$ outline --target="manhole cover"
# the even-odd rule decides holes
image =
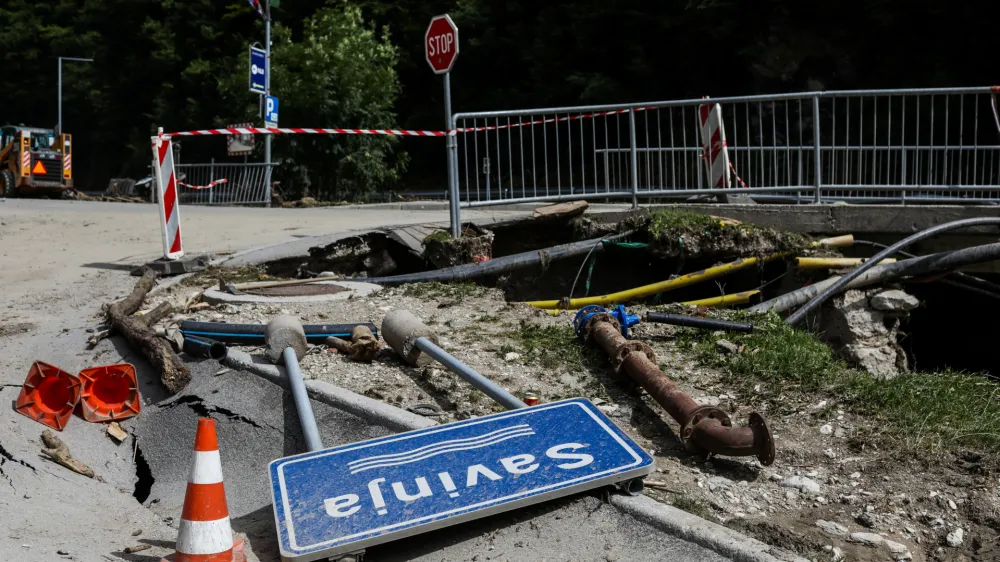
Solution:
[[[262,296],[285,297],[314,296],[334,294],[350,290],[337,284],[323,283],[313,283],[309,284],[261,288],[249,288],[241,291],[245,293]]]

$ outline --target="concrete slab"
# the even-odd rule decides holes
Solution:
[[[966,218],[1000,216],[1000,207],[985,206],[909,205],[742,205],[720,204],[685,204],[681,205],[656,205],[649,209],[674,209],[726,217],[750,223],[794,232],[818,234],[910,234],[939,224]],[[981,227],[962,231],[969,234],[978,233],[995,233],[999,229],[991,227]]]
[[[401,227],[388,230],[387,234],[392,239],[408,247],[411,251],[417,255],[422,255],[423,251],[423,241],[426,237],[443,228],[447,228],[447,225],[421,224]]]
[[[332,281],[315,283],[322,285],[333,285],[343,287],[346,291],[330,294],[302,296],[266,296],[250,294],[233,294],[214,287],[206,290],[202,298],[206,302],[214,304],[227,303],[272,303],[276,304],[292,302],[325,302],[343,300],[363,297],[383,289],[380,285],[355,281]],[[254,285],[262,285],[267,283],[260,283]]]

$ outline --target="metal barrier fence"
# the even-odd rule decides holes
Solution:
[[[578,199],[664,199],[705,195],[748,193],[756,199],[804,202],[838,201],[895,203],[913,202],[1000,203],[1000,121],[996,109],[996,88],[974,88],[815,92],[626,104],[457,114],[453,117],[458,139],[451,148],[456,155],[451,188],[464,208],[520,202]],[[700,136],[698,105],[719,103],[734,179],[731,190],[710,187]]]
[[[268,187],[273,169],[276,164],[268,165],[264,163],[218,163],[213,161],[209,163],[175,164],[175,172],[179,186],[180,204],[207,205],[265,205],[270,203],[270,191]],[[151,193],[152,201],[156,201],[156,190],[152,189]]]

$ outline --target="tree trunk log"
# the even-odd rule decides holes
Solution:
[[[140,350],[154,368],[159,370],[162,383],[172,393],[176,393],[183,389],[190,381],[191,373],[166,340],[155,336],[146,323],[146,317],[135,317],[131,315],[140,308],[146,295],[155,285],[156,275],[154,271],[147,269],[129,296],[107,308],[107,315],[113,328],[126,338],[132,346]],[[158,307],[145,316],[155,320],[156,315],[165,314],[164,310],[170,309],[166,307]]]
[[[147,328],[152,326],[166,316],[173,312],[173,306],[168,302],[162,302],[146,314],[142,316],[138,317]]]

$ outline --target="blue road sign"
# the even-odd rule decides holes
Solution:
[[[276,460],[269,465],[275,515],[282,560],[312,561],[497,513],[646,475],[654,470],[652,458],[585,399],[573,399],[502,413]]]
[[[265,120],[268,127],[278,127],[278,117],[279,101],[277,97],[273,96],[266,96],[265,111]]]
[[[265,50],[251,46],[249,49],[249,62],[250,66],[249,83],[249,91],[260,94],[266,94],[266,89],[267,59]]]

